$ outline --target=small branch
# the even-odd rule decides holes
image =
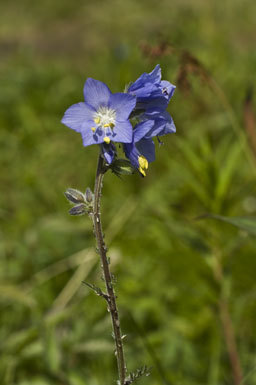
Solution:
[[[106,254],[107,250],[104,240],[101,223],[100,204],[102,185],[104,174],[106,170],[101,153],[99,156],[97,169],[95,182],[94,197],[94,205],[92,215],[97,246],[98,251],[100,255],[103,273],[107,294],[96,291],[97,294],[102,296],[107,299],[109,312],[110,312],[112,321],[113,333],[116,349],[116,356],[119,375],[119,385],[125,385],[126,377],[126,368],[120,324],[115,293],[113,287],[112,276],[110,272],[108,259]]]
[[[102,297],[109,303],[109,298],[108,294],[104,293],[101,289],[93,284],[88,283],[84,281],[82,282],[89,287],[89,288],[95,292],[95,294]]]
[[[139,379],[143,376],[149,376],[150,374],[150,369],[152,368],[149,368],[145,365],[138,369],[134,372],[130,373],[128,377],[127,377],[125,381],[125,385],[130,385],[134,382]]]

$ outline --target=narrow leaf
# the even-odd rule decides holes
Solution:
[[[198,219],[212,218],[224,222],[228,223],[239,228],[248,232],[249,233],[256,235],[256,217],[228,217],[219,215],[211,214],[207,214],[197,218]]]

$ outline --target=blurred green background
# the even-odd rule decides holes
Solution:
[[[146,178],[135,175],[119,179],[109,172],[105,178],[102,202],[103,221],[116,284],[123,332],[127,334],[125,348],[129,371],[145,364],[153,367],[151,376],[141,380],[141,384],[190,385],[234,385],[228,340],[235,338],[245,385],[256,385],[256,281],[256,239],[246,231],[214,219],[195,220],[198,216],[209,213],[225,216],[254,216],[256,211],[255,158],[256,148],[255,103],[253,96],[256,62],[256,2],[252,0],[195,1],[183,0],[163,0],[49,1],[14,0],[0,4],[0,247],[0,385],[91,385],[112,384],[117,377],[110,322],[104,302],[82,284],[82,280],[102,286],[100,269],[89,217],[68,217],[69,205],[63,194],[67,186],[84,190],[88,186],[93,187],[98,150],[95,145],[84,149],[80,135],[62,125],[60,121],[67,107],[82,100],[83,85],[87,77],[93,77],[107,83],[113,92],[120,91],[143,72],[152,70],[157,63],[161,65],[164,78],[178,86],[169,107],[177,128],[177,133],[164,138],[164,145],[157,148],[157,161],[151,164]]]

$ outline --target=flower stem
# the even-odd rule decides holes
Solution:
[[[120,324],[118,311],[116,301],[116,296],[114,291],[111,273],[109,267],[109,262],[107,256],[107,249],[105,244],[102,230],[100,210],[101,196],[102,185],[104,174],[106,170],[104,163],[104,159],[101,154],[99,154],[98,163],[95,182],[94,195],[94,207],[92,215],[97,246],[99,254],[100,254],[102,270],[107,293],[105,297],[107,301],[110,314],[112,320],[113,334],[115,342],[116,350],[116,355],[119,377],[119,385],[125,385],[126,372],[126,368]]]

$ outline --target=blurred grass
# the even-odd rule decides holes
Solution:
[[[146,179],[136,176],[119,179],[110,174],[105,177],[103,196],[103,219],[117,282],[118,297],[124,333],[128,335],[125,350],[130,371],[144,364],[153,365],[152,375],[140,383],[187,385],[226,385],[232,383],[232,376],[218,313],[219,286],[214,279],[212,269],[215,256],[220,254],[224,268],[224,284],[233,321],[246,384],[256,384],[255,359],[256,296],[255,277],[255,240],[246,233],[227,224],[211,220],[195,221],[195,217],[207,213],[225,216],[254,216],[256,211],[255,163],[246,134],[243,113],[245,97],[255,81],[256,54],[255,47],[255,22],[256,4],[253,0],[195,1],[102,1],[52,2],[48,0],[38,2],[14,0],[0,3],[0,149],[0,280],[1,297],[0,330],[0,376],[2,385],[97,385],[114,382],[115,368],[110,325],[104,303],[79,282],[83,279],[100,284],[100,267],[93,253],[91,261],[84,264],[85,250],[95,250],[89,218],[68,218],[68,205],[62,193],[68,186],[83,190],[88,186],[93,187],[97,151],[95,147],[83,148],[80,136],[60,124],[60,119],[69,105],[82,100],[82,85],[88,76],[105,81],[113,91],[118,91],[145,71],[149,71],[160,62],[164,77],[178,86],[169,108],[177,127],[177,134],[164,138],[164,145],[157,149],[157,161],[151,165]],[[188,88],[184,88],[179,77],[182,65],[181,56],[186,50],[204,66],[187,74]],[[146,55],[143,46],[159,47],[163,41],[173,48],[161,55]],[[64,287],[70,288],[61,307],[54,307]],[[84,278],[75,272],[85,265]],[[208,77],[202,76],[206,68]]]

